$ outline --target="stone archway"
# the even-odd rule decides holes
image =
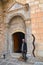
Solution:
[[[10,52],[14,52],[13,49],[13,44],[14,42],[12,38],[12,35],[17,32],[21,32],[25,34],[26,32],[25,22],[21,16],[16,16],[12,18],[9,23],[9,50]]]

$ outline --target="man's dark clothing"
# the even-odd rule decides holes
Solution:
[[[27,57],[26,58],[27,50],[27,45],[25,41],[23,44],[22,42],[22,55],[24,59],[25,61]]]

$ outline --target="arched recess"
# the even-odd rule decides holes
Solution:
[[[25,28],[26,29],[25,21],[22,16],[18,15],[15,16],[10,20],[9,25],[9,30],[12,35],[14,32],[20,32],[20,31],[24,33],[26,32]],[[15,28],[15,29],[14,30],[14,28]],[[11,32],[11,30],[12,30],[12,31]]]
[[[8,38],[9,42],[9,48],[8,48],[10,52],[13,52],[13,44],[14,42],[12,38],[12,35],[17,32],[21,32],[25,34],[26,32],[26,28],[24,19],[20,16],[16,15],[18,16],[15,16],[10,20],[9,25],[9,33],[8,34],[9,38],[8,36],[9,40]]]
[[[25,34],[22,32],[16,32],[12,34],[13,44],[13,52],[16,53],[21,53],[21,49],[22,43],[22,39],[25,39]]]

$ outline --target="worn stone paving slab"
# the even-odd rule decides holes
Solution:
[[[12,63],[8,63],[10,64],[6,64],[9,65],[15,65]]]
[[[21,61],[17,59],[19,58],[11,58],[13,57],[5,59],[0,59],[0,65],[43,65],[43,62],[39,62],[37,59],[33,58],[30,57],[27,61],[28,62]]]
[[[0,59],[0,65],[4,60],[5,59]]]
[[[43,65],[43,62],[35,62],[35,64],[33,65]]]
[[[33,65],[33,64],[21,61],[20,61],[17,59],[7,59],[3,61],[2,60],[2,64],[1,62],[0,65]]]
[[[1,63],[1,65],[6,65],[7,64],[6,60],[5,62]]]

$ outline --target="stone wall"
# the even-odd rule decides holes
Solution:
[[[3,18],[0,14],[0,51],[1,53],[4,48],[4,46],[5,40],[4,42],[5,38],[4,39],[5,28],[4,23],[2,18]]]
[[[36,49],[35,54],[38,56],[43,56],[43,0],[27,0],[27,1],[29,4],[31,11],[30,9],[31,13],[30,15],[31,17],[32,29],[32,33],[33,33],[36,39],[35,43]]]
[[[36,39],[35,44],[36,48],[35,53],[36,56],[43,56],[43,0],[17,0],[17,2],[24,4],[22,3],[26,4],[24,3],[29,3],[30,11],[31,20],[32,26],[32,32],[34,35]],[[4,24],[5,24],[3,19],[3,15],[2,6],[1,6],[0,7],[0,52],[3,52],[1,50],[4,49],[5,41],[4,42],[5,38],[5,28]],[[9,3],[6,4],[6,7],[4,4],[5,10],[4,8],[4,13],[6,11],[7,13],[7,10],[16,2],[13,0],[9,0]],[[1,4],[0,2],[0,6]],[[22,1],[22,2],[21,3],[21,1]],[[8,7],[8,5],[9,5],[9,6]]]

